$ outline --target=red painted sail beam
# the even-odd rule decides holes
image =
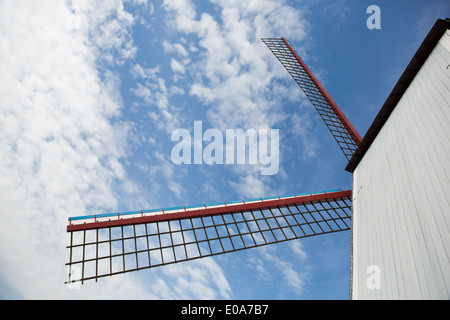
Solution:
[[[323,200],[350,197],[352,193],[351,189],[346,191],[342,191],[330,192],[296,197],[286,198],[282,198],[273,200],[261,201],[235,205],[221,206],[210,208],[192,210],[173,213],[152,215],[127,218],[115,219],[104,221],[98,221],[76,224],[70,224],[66,227],[68,232],[97,229],[102,228],[114,227],[147,223],[156,222],[176,220],[180,219],[201,217],[218,215],[258,209],[264,209],[279,206],[299,204],[304,203],[317,202]]]
[[[359,145],[362,139],[357,131],[345,115],[337,105],[321,84],[310,70],[302,60],[297,53],[285,38],[281,38],[282,40],[305,71],[313,81],[326,100],[329,102],[330,106],[333,110],[337,116],[342,122],[353,139],[356,145]]]

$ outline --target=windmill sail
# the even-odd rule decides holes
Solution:
[[[69,277],[66,283],[82,282],[108,276],[185,261],[312,236],[348,230],[351,228],[351,191],[332,190],[325,192],[310,194],[295,194],[287,196],[271,198],[262,198],[205,205],[95,215],[70,218],[67,230],[70,234],[68,271]],[[262,39],[296,81],[320,114],[348,160],[350,159],[362,139],[345,116],[304,63],[286,39]]]
[[[295,50],[285,38],[263,38],[262,40],[268,47],[286,69],[300,87],[316,109],[329,129],[348,161],[350,160],[357,147],[361,141],[361,137],[340,109],[306,65],[302,60]]]
[[[190,260],[307,237],[351,229],[351,191],[332,190],[326,192],[310,194],[296,194],[280,197],[254,199],[221,203],[217,204],[106,214],[70,218],[67,230],[70,234],[70,243],[67,247],[70,253],[68,265],[69,277],[67,283],[97,279],[103,277]]]

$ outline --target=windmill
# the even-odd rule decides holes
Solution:
[[[317,193],[305,193],[218,203],[76,217],[69,218],[67,229],[70,236],[67,284],[80,281],[97,280],[102,277],[144,269],[317,235],[352,230],[350,298],[413,299],[450,299],[450,293],[450,181],[450,68],[450,19],[438,19],[420,46],[362,139],[355,129],[286,39],[282,38],[263,38],[262,40],[294,79],[320,115],[348,161],[345,169],[352,173],[352,190],[329,190]]]
[[[68,273],[67,284],[80,281],[97,280],[103,277],[231,252],[301,238],[347,230],[351,230],[351,190],[334,189],[315,193],[305,193],[218,203],[113,213],[74,217],[70,217],[67,231],[70,235]],[[343,152],[345,157],[349,160],[360,142],[361,137],[286,39],[282,38],[263,38],[262,40],[291,75],[317,110]]]

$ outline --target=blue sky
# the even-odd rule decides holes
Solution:
[[[0,173],[0,202],[3,208],[0,232],[0,298],[66,299],[131,298],[156,299],[349,299],[350,232],[315,237],[109,278],[71,290],[64,285],[67,235],[65,228],[67,217],[115,211],[126,211],[205,203],[351,187],[351,175],[345,171],[346,160],[318,115],[298,87],[259,38],[264,37],[285,37],[290,41],[359,132],[363,136],[403,71],[436,19],[449,17],[450,5],[445,1],[309,1],[130,0],[126,1],[47,1],[24,5],[16,1],[0,1]],[[178,127],[193,131],[194,121],[202,121],[203,129],[278,129],[280,166],[276,175],[262,176],[258,165],[175,165],[171,159],[171,134]],[[366,8],[373,3],[381,8],[381,30],[368,30]]]

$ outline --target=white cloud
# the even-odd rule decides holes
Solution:
[[[313,122],[310,118],[309,114],[306,113],[301,115],[295,114],[291,117],[292,132],[296,136],[296,140],[301,142],[302,146],[301,150],[291,150],[292,153],[303,159],[314,158],[317,156],[317,151],[319,143],[316,135],[314,135]]]
[[[219,8],[218,19],[207,13],[197,14],[193,1],[163,1],[163,7],[169,14],[168,25],[178,30],[181,36],[190,35],[198,38],[199,56],[191,58],[189,69],[183,68],[172,59],[172,69],[177,72],[183,72],[192,79],[189,92],[192,96],[197,98],[207,107],[206,116],[211,125],[220,130],[241,128],[246,129],[278,128],[287,117],[279,107],[278,101],[290,97],[285,88],[277,80],[287,78],[287,74],[259,38],[273,36],[278,37],[283,36],[293,40],[301,40],[305,38],[310,25],[304,18],[301,10],[292,7],[285,1],[212,1]],[[243,195],[258,195],[271,194],[270,182],[254,172],[251,167],[233,166],[231,170],[238,176],[232,184],[236,191]],[[165,43],[166,52],[180,56],[174,48]],[[292,82],[292,91],[299,91]]]
[[[68,235],[65,230],[68,217],[93,212],[116,210],[119,202],[116,190],[125,189],[140,192],[128,177],[122,162],[127,155],[127,147],[130,124],[122,120],[123,101],[119,92],[120,80],[109,66],[121,65],[136,55],[136,49],[131,32],[134,17],[123,10],[122,1],[73,1],[70,10],[59,0],[23,3],[15,1],[1,1],[0,6],[0,71],[0,174],[0,201],[2,208],[0,230],[0,270],[5,286],[12,288],[18,296],[28,299],[101,298],[133,299],[146,298],[152,299],[178,295],[170,285],[167,292],[150,292],[135,275],[118,276],[96,283],[88,283],[79,290],[69,290],[65,285]],[[212,278],[200,279],[196,284],[206,290],[218,285],[219,295],[208,293],[206,297],[221,296],[228,297],[230,292],[219,266],[207,262],[196,270],[199,277],[209,274]],[[155,75],[157,70],[136,67],[132,71],[136,77],[149,78]],[[163,99],[168,94],[163,79],[157,79],[155,83]],[[168,274],[166,279],[158,279],[161,286],[175,276]],[[162,98],[157,106],[163,111],[167,109]],[[185,287],[185,297],[196,294]],[[147,95],[144,89],[139,87],[141,96]],[[135,199],[143,199],[138,193]]]
[[[164,41],[163,46],[164,52],[168,54],[172,54],[176,56],[176,58],[172,57],[170,64],[172,71],[176,74],[174,78],[176,82],[178,79],[178,75],[182,75],[186,73],[186,68],[190,63],[189,54],[188,52],[181,43],[171,43],[168,41]]]
[[[156,164],[152,167],[152,173],[160,172],[164,176],[165,182],[169,189],[175,196],[179,199],[186,195],[186,192],[179,182],[178,183],[177,178],[175,175],[175,165],[167,160],[161,152],[155,151],[153,154],[155,158],[158,162],[158,164],[154,163]]]
[[[292,251],[299,257],[301,261],[305,261],[307,258],[307,253],[303,250],[302,245],[300,241],[294,241],[290,243],[290,244]]]
[[[172,21],[170,23],[171,25],[176,27],[177,29],[184,26],[188,30],[192,30],[193,26],[193,21],[196,15],[195,8],[193,4],[190,0],[164,0],[162,6],[165,9],[170,12],[174,12],[175,14]]]
[[[151,68],[143,68],[140,64],[135,64],[131,67],[130,71],[133,77],[135,78],[146,79],[156,77],[156,75],[159,71],[159,67],[158,66]]]
[[[212,258],[204,258],[204,259],[193,261],[179,265],[169,265],[164,267],[163,273],[171,279],[167,282],[176,290],[165,290],[168,299],[200,299],[204,300],[227,299],[232,299],[232,290],[226,278],[223,273],[222,269]]]
[[[275,1],[267,1],[263,3],[251,1],[216,1],[221,10],[221,23],[205,12],[197,17],[193,3],[189,1],[164,1],[163,6],[173,18],[167,24],[176,27],[180,33],[198,35],[198,42],[203,51],[198,60],[190,62],[198,68],[192,67],[196,81],[191,84],[191,94],[197,97],[208,105],[208,115],[213,124],[219,128],[263,127],[276,125],[280,119],[279,110],[274,111],[274,99],[269,100],[265,95],[269,92],[276,92],[277,83],[273,81],[275,77],[285,77],[285,72],[278,73],[273,71],[280,71],[279,66],[267,48],[262,44],[260,37],[266,36],[281,35],[297,40],[305,37],[308,25],[302,17],[302,12],[289,6],[285,2]],[[183,70],[178,66],[177,71]]]
[[[107,2],[78,0],[72,0],[72,7],[74,10],[75,20],[79,20],[79,26],[72,32],[82,35],[85,40],[89,40],[93,45],[89,46],[97,58],[110,64],[122,64],[128,59],[133,58],[136,54],[136,49],[130,30],[135,22],[132,14],[125,11],[121,0],[116,0]],[[65,19],[72,19],[67,15]]]
[[[182,57],[187,57],[189,54],[182,44],[178,43],[171,43],[167,41],[164,41],[163,44],[164,51],[167,53],[174,53]]]
[[[106,74],[105,82],[100,81],[88,43],[76,32],[67,28],[66,21],[71,15],[59,0],[23,5],[13,1],[3,1],[1,5],[1,27],[4,31],[0,39],[1,70],[0,125],[1,156],[0,169],[2,178],[0,183],[2,210],[1,236],[3,245],[0,250],[2,271],[10,286],[25,298],[47,298],[68,296],[68,291],[63,284],[65,278],[64,259],[66,255],[62,244],[66,242],[65,224],[68,216],[77,215],[88,210],[111,208],[118,204],[112,186],[114,180],[124,178],[124,172],[119,159],[124,156],[124,137],[127,128],[119,123],[113,124],[109,119],[120,114],[121,103],[117,96],[112,94],[116,87],[115,78],[110,74]]]
[[[300,240],[289,242],[289,246],[288,250],[292,250],[292,253],[289,254],[290,258],[289,260],[283,259],[275,246],[259,247],[256,253],[250,254],[247,260],[247,265],[256,272],[257,277],[266,282],[281,281],[275,285],[283,290],[283,295],[288,293],[290,291],[296,295],[300,296],[304,293],[305,287],[309,282],[311,275],[308,270],[307,258],[307,254],[303,251]],[[283,256],[286,254],[284,251]],[[273,276],[275,274],[278,276]]]
[[[132,66],[130,72],[135,79],[143,80],[143,83],[137,82],[134,88],[130,88],[130,90],[136,97],[141,98],[137,104],[142,108],[149,110],[148,115],[157,129],[169,134],[175,129],[180,127],[180,121],[178,115],[178,108],[170,102],[170,95],[175,94],[180,94],[184,91],[180,88],[172,86],[169,88],[166,87],[166,81],[159,73],[160,71],[158,66],[151,68],[144,68],[138,64]],[[179,63],[173,59],[172,64],[172,68],[179,73],[184,73],[184,67]]]
[[[185,73],[185,68],[180,62],[173,58],[172,57],[170,65],[173,72],[183,74]]]
[[[269,179],[267,178],[260,178],[258,173],[248,174],[249,173],[241,175],[237,182],[231,181],[229,183],[234,191],[238,194],[245,198],[264,197],[272,194],[272,191],[266,182],[264,181]],[[244,170],[244,166],[248,168],[248,166],[243,165],[239,165],[240,169]]]
[[[338,29],[341,26],[347,22],[348,17],[350,13],[350,9],[347,5],[345,0],[340,0],[332,3],[327,3],[324,7],[324,12],[333,22],[333,26],[334,30]]]
[[[132,0],[133,4],[136,5],[140,5],[147,6],[148,4],[148,0]]]

